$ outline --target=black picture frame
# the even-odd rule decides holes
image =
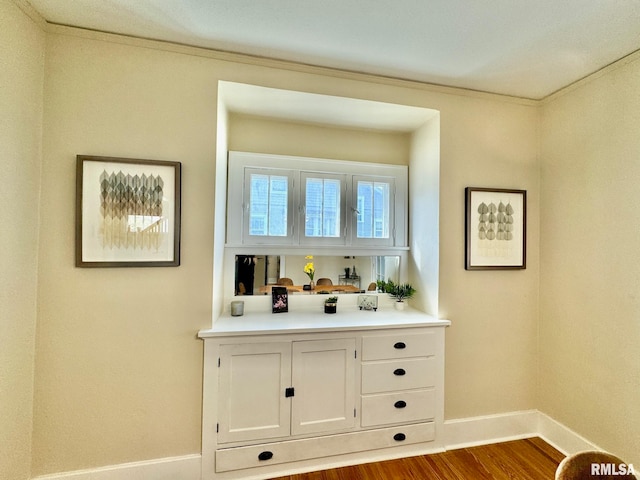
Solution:
[[[181,199],[181,162],[82,155],[76,155],[76,232],[75,263],[77,267],[174,267],[180,265]]]
[[[286,287],[277,287],[275,286],[271,288],[272,294],[272,313],[279,313],[288,312],[288,292]]]
[[[517,270],[526,269],[527,194],[526,190],[494,188],[466,187],[465,195],[465,270]]]

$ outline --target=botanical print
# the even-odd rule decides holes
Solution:
[[[109,173],[104,169],[99,178],[100,206],[101,225],[99,234],[101,238],[101,244],[104,249],[134,249],[158,251],[169,229],[168,220],[163,217],[163,199],[164,179],[159,175],[137,175],[125,174],[121,171]]]
[[[509,201],[506,205],[500,200],[497,206],[493,201],[488,204],[481,202],[478,206],[477,210],[478,216],[478,253],[482,256],[488,257],[495,256],[503,257],[510,256],[512,252],[514,233],[514,209]]]
[[[499,268],[526,268],[526,190],[516,190],[477,188],[468,187],[466,191],[467,213],[466,219],[467,231],[466,269]]]

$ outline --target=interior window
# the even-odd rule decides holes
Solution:
[[[250,176],[250,188],[249,229],[250,235],[277,236],[287,236],[288,180],[287,176],[252,173]]]
[[[366,181],[357,181],[357,238],[389,238],[389,226],[390,184],[386,182]]]
[[[343,185],[342,179],[333,177],[316,175],[310,176],[303,174],[305,181],[304,187],[305,209],[305,224],[304,233],[306,237],[319,237],[337,238],[341,236],[341,222],[343,194],[342,196]]]
[[[293,218],[293,191],[293,176],[290,170],[272,168],[259,168],[247,167],[244,171],[244,188],[235,189],[245,193],[237,201],[238,207],[235,211],[231,210],[230,214],[241,219],[243,235],[246,242],[252,244],[290,244]]]
[[[227,246],[288,245],[307,248],[332,246],[359,247],[405,247],[407,239],[407,168],[402,166],[316,159],[241,152],[229,152],[227,215]],[[360,175],[355,172],[365,169],[368,175]]]
[[[396,227],[394,213],[397,207],[395,199],[396,195],[395,189],[396,185],[393,177],[381,176],[363,176],[359,175],[353,177],[353,203],[355,207],[354,214],[354,238],[352,243],[364,245],[391,245],[395,243]]]

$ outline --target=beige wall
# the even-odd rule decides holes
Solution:
[[[31,463],[31,444],[37,284],[37,254],[43,95],[42,96],[45,33],[9,0],[0,0],[0,140],[0,176],[2,183],[0,190],[0,289],[0,446],[0,478],[18,480],[30,479]]]
[[[216,141],[216,88],[218,79],[440,109],[442,121],[440,311],[454,322],[447,334],[447,418],[534,408],[538,259],[536,238],[530,238],[529,268],[522,272],[464,272],[463,191],[468,184],[529,189],[531,232],[537,232],[538,180],[536,165],[536,106],[506,101],[501,97],[462,95],[236,63],[100,40],[117,38],[97,35],[95,40],[73,30],[57,28],[48,36],[45,78],[45,122],[40,263],[39,325],[37,339],[34,447],[34,474],[38,474],[199,452],[202,361],[202,346],[195,336],[198,329],[210,326],[212,306],[212,258]],[[89,154],[183,161],[182,264],[179,268],[141,269],[76,269],[73,264],[75,154]],[[318,153],[318,144],[311,147],[295,154]]]
[[[229,149],[231,150],[332,159],[404,165],[409,164],[410,133],[373,131],[361,129],[332,127],[284,121],[240,114],[231,114],[229,120]]]
[[[339,74],[304,68],[279,68],[218,60],[205,52],[181,47],[162,51],[154,44],[56,27],[46,36],[9,0],[0,0],[0,111],[12,121],[0,123],[0,164],[3,178],[12,178],[0,192],[2,204],[17,206],[10,217],[2,210],[0,289],[0,445],[0,477],[28,479],[33,446],[33,475],[200,452],[202,347],[194,334],[211,323],[213,279],[222,277],[213,265],[214,218],[215,185],[217,80],[225,80],[432,108],[440,111],[440,242],[438,307],[441,316],[454,321],[447,332],[446,411],[447,419],[538,408],[604,447],[640,465],[638,392],[640,387],[638,272],[637,235],[640,225],[638,210],[640,95],[640,61],[629,62],[543,104],[540,124],[538,104],[496,97]],[[90,154],[183,161],[182,267],[153,269],[77,269],[73,267],[75,154]],[[527,270],[514,272],[465,272],[464,267],[464,189],[468,185],[527,189],[529,222]],[[304,150],[280,153],[331,157],[315,139]]]
[[[210,324],[212,280],[213,194],[216,130],[216,95],[215,70],[201,58],[56,35],[48,36],[45,72],[45,99],[42,206],[35,404],[34,413],[34,474],[39,474],[198,452],[200,448],[201,416],[202,344],[196,338],[197,330]],[[183,161],[182,232],[182,265],[178,268],[79,269],[74,267],[75,155],[85,154]]]
[[[637,131],[640,124],[640,57],[636,55],[602,76],[598,76],[543,105],[541,156],[542,187],[541,230],[540,405],[542,410],[605,449],[613,451],[636,466],[640,464],[640,245],[640,136]]]
[[[538,287],[539,180],[537,158],[537,109],[508,103],[494,102],[487,99],[467,99],[452,104],[441,112],[440,217],[440,265],[439,308],[441,316],[452,320],[452,326],[446,331],[446,389],[445,414],[448,419],[536,408],[535,387],[537,348]],[[464,271],[464,188],[468,186],[527,189],[527,269],[514,271]]]

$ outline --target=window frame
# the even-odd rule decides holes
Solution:
[[[262,245],[266,244],[270,245],[279,244],[288,245],[292,243],[292,234],[294,227],[294,201],[293,197],[294,191],[294,177],[291,171],[283,169],[272,168],[252,167],[247,166],[244,170],[243,201],[243,235],[248,240],[248,244],[258,245]],[[287,181],[287,207],[285,235],[251,235],[250,230],[251,216],[250,212],[251,190],[251,182],[253,174],[258,175],[286,177]]]
[[[300,173],[300,183],[301,213],[299,236],[301,245],[343,245],[347,244],[346,225],[347,218],[346,214],[348,194],[347,189],[347,175],[334,173],[303,170]],[[338,180],[340,183],[339,220],[338,237],[322,236],[306,236],[306,229],[307,203],[307,179],[310,178],[325,180]]]
[[[353,196],[352,205],[355,205],[354,217],[352,229],[352,239],[350,243],[365,246],[373,245],[378,246],[382,245],[391,246],[395,244],[396,225],[395,218],[396,177],[369,175],[352,175],[352,194]],[[358,182],[362,182],[381,183],[389,184],[388,205],[388,237],[358,237],[357,229],[358,219],[363,214],[358,193]],[[375,231],[375,225],[371,228]]]
[[[257,153],[229,151],[227,177],[227,214],[226,247],[240,247],[288,245],[309,252],[311,247],[343,247],[347,249],[354,247],[394,249],[408,249],[408,166],[354,161],[336,160]],[[267,174],[290,175],[290,187],[288,199],[288,233],[287,237],[252,236],[248,235],[249,199],[247,172],[263,171]],[[305,226],[306,188],[304,179],[309,178],[344,178],[344,184],[341,188],[341,235],[337,237],[305,237]],[[357,197],[356,178],[377,181],[390,181],[389,238],[375,239],[357,237]]]

